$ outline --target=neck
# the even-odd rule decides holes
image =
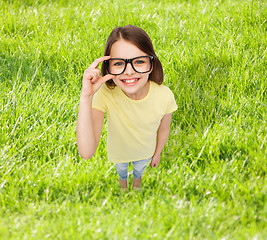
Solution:
[[[142,99],[148,94],[150,86],[150,81],[147,81],[143,88],[142,87],[142,91],[136,92],[138,93],[130,94],[125,93],[125,95],[126,95],[133,100],[140,100]]]

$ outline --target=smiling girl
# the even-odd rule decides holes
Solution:
[[[138,27],[129,25],[124,27],[118,27],[113,30],[110,35],[105,46],[104,57],[96,59],[84,73],[82,87],[77,125],[77,138],[78,150],[81,157],[88,159],[94,155],[99,143],[104,122],[105,112],[107,117],[107,147],[108,157],[110,161],[116,164],[116,168],[119,176],[119,183],[122,188],[127,188],[127,179],[128,175],[127,171],[129,163],[132,162],[134,168],[133,173],[134,178],[133,183],[133,188],[141,188],[141,176],[148,162],[153,167],[157,167],[160,161],[160,155],[169,135],[172,112],[176,110],[177,106],[172,91],[167,87],[162,85],[163,81],[163,71],[162,66],[154,51],[152,43],[146,32]],[[102,62],[101,76],[98,66]]]

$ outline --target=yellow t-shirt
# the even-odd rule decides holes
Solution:
[[[163,85],[159,85],[152,81],[150,81],[150,86],[148,94],[142,100],[134,100],[130,98],[118,87],[110,90],[104,83],[96,93],[93,98],[93,102],[92,107],[103,112],[107,113],[107,146],[108,158],[111,162],[116,163],[131,162],[151,158],[155,152],[157,135],[157,131],[163,116],[176,110],[177,107],[173,93],[169,88]]]

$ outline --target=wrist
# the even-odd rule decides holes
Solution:
[[[160,157],[160,153],[156,153],[156,151],[153,156],[154,157]]]
[[[92,102],[93,96],[94,95],[88,95],[81,93],[80,98],[80,102]]]

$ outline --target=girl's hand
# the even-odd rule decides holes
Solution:
[[[85,71],[83,76],[82,89],[82,96],[86,97],[93,96],[98,89],[102,86],[102,84],[109,80],[113,78],[113,75],[108,74],[102,77],[100,75],[100,71],[98,68],[99,63],[104,62],[102,61],[107,60],[111,57],[109,56],[105,56],[95,60]]]
[[[153,167],[157,167],[159,165],[160,159],[160,155],[154,155],[150,164],[152,168]]]

